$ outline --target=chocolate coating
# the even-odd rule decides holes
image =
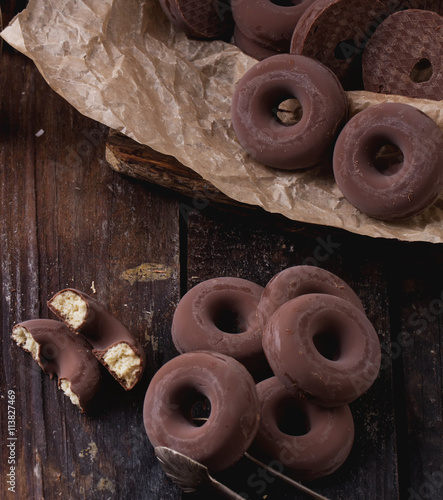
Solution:
[[[443,187],[443,136],[439,128],[431,118],[412,106],[398,103],[384,103],[370,107],[353,117],[344,128],[336,143],[333,162],[335,179],[339,188],[347,200],[362,212],[377,219],[392,221],[407,219],[423,211],[437,199]],[[398,147],[403,155],[403,160],[380,168],[377,162],[377,155],[381,148],[391,144]]]
[[[411,9],[393,14],[378,27],[365,49],[363,56],[363,78],[365,90],[386,94],[397,94],[412,97],[439,100],[443,99],[443,17],[432,11]],[[422,69],[417,72],[417,67]]]
[[[270,167],[285,169],[299,169],[313,166],[321,161],[329,152],[330,148],[347,117],[348,102],[342,87],[333,73],[317,61],[306,57],[287,54],[280,54],[261,61],[248,70],[238,83],[234,92],[231,110],[233,126],[240,144],[256,160]],[[283,124],[276,116],[275,110],[282,102],[292,98],[298,99],[304,114],[298,123],[288,126]]]
[[[332,408],[324,408],[290,394],[275,376],[257,384],[257,390],[260,407],[260,426],[253,444],[268,457],[275,459],[289,469],[293,475],[302,480],[311,480],[331,474],[341,466],[348,456],[352,447],[354,438],[354,424],[352,415],[348,405]],[[282,428],[282,421],[291,419],[290,434],[286,433],[287,429]]]
[[[221,353],[236,359],[252,371],[262,368],[266,361],[262,348],[261,333],[258,328],[256,316],[256,309],[263,290],[261,286],[244,279],[232,277],[221,277],[204,281],[189,290],[181,299],[174,314],[172,325],[172,339],[177,349],[180,353],[198,350],[208,350]]]
[[[91,347],[85,339],[72,333],[66,325],[60,321],[45,319],[37,319],[21,322],[13,327],[13,336],[17,336],[17,329],[21,328],[28,332],[39,345],[37,351],[32,352],[25,348],[25,343],[19,345],[32,354],[35,360],[45,373],[49,374],[51,379],[55,374],[58,378],[59,389],[64,379],[70,382],[70,389],[78,398],[81,409],[85,411],[89,408],[94,397],[100,389],[101,379],[100,364],[91,351]]]
[[[279,307],[290,300],[302,295],[313,293],[320,293],[333,295],[349,301],[364,313],[364,308],[359,298],[349,285],[337,276],[330,272],[315,266],[304,265],[300,265],[285,269],[274,276],[266,285],[257,308],[257,319],[262,332],[267,321]]]
[[[145,367],[146,361],[144,350],[132,333],[99,302],[85,293],[75,289],[64,289],[53,296],[48,302],[49,309],[73,331],[82,334],[93,348],[92,352],[118,382],[127,390],[132,389],[141,378]],[[114,359],[112,364],[122,364],[121,358],[131,358],[140,366],[129,368],[133,372],[127,381],[107,360],[107,354],[120,347],[123,351],[118,354],[121,359]],[[68,315],[69,306],[64,309],[64,304],[74,300],[80,300],[85,310],[81,318],[80,324],[74,324]],[[64,299],[58,304],[59,299],[67,294],[72,294],[72,299]]]
[[[148,436],[153,446],[166,446],[184,454],[203,464],[213,471],[225,469],[237,462],[249,447],[256,434],[259,423],[259,414],[258,399],[254,381],[245,368],[233,358],[214,352],[201,351],[183,354],[173,359],[160,368],[153,378],[146,393],[143,411],[144,424]],[[198,427],[193,423],[191,415],[193,405],[198,399],[200,395],[209,399],[211,410],[208,419],[202,426]]]
[[[244,34],[250,39],[260,44],[271,47],[281,52],[288,52],[293,31],[300,18],[306,9],[313,4],[315,0],[294,0],[291,5],[279,5],[271,0],[251,0],[247,1],[236,1],[232,2],[232,10],[235,23]]]
[[[290,48],[291,53],[300,54],[317,59],[334,72],[346,90],[355,89],[361,82],[361,57],[363,49],[372,34],[378,26],[391,12],[378,0],[317,0],[312,6],[305,11],[294,31]]]
[[[172,24],[179,30],[191,37],[201,39],[213,39],[221,36],[229,30],[233,24],[232,14],[228,0],[224,2],[219,0],[159,0],[160,6]]]
[[[349,302],[341,298],[325,294],[308,294],[297,297],[282,305],[269,319],[264,330],[263,341],[263,348],[273,372],[288,390],[302,398],[308,399],[326,407],[333,407],[350,403],[366,391],[377,377],[380,365],[381,351],[378,337],[371,323],[362,311]]]
[[[262,60],[273,55],[277,55],[278,51],[267,47],[251,39],[241,32],[237,25],[234,28],[234,39],[235,45],[239,48],[246,54],[258,60]]]

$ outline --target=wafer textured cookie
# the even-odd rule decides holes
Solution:
[[[388,94],[397,94],[412,97],[439,100],[443,99],[443,18],[434,12],[412,9],[395,13],[382,23],[373,36],[365,49],[363,57],[363,77],[365,89],[369,91]]]

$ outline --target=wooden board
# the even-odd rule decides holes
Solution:
[[[443,452],[442,381],[443,257],[441,246],[422,243],[411,244],[359,236],[336,229],[293,222],[282,217],[231,203],[172,159],[166,159],[119,136],[108,136],[107,128],[80,115],[50,89],[30,61],[5,46],[1,56],[0,91],[0,257],[1,308],[0,425],[1,444],[0,497],[7,499],[101,499],[166,500],[186,498],[164,475],[142,426],[143,396],[152,374],[176,353],[170,338],[171,318],[179,298],[190,287],[207,278],[228,275],[240,276],[264,285],[277,271],[300,262],[320,266],[341,276],[357,291],[378,331],[384,347],[383,367],[379,378],[369,392],[351,405],[356,424],[356,441],[349,460],[335,475],[312,483],[312,487],[334,499],[438,499],[443,497],[442,460]],[[27,354],[10,341],[11,327],[18,321],[34,317],[50,317],[45,301],[56,291],[71,285],[96,295],[137,335],[146,350],[149,367],[141,386],[132,393],[107,404],[98,415],[82,416]],[[262,500],[303,498],[292,490],[245,461],[216,476],[249,498]],[[8,492],[7,475],[10,450],[7,446],[8,391],[14,391],[16,482],[15,494]],[[0,1],[8,20],[25,3]],[[113,171],[105,159],[115,159],[113,167],[131,165],[131,177]],[[152,168],[146,183],[132,177]],[[210,493],[195,497],[208,500]],[[198,199],[194,192],[208,194]]]

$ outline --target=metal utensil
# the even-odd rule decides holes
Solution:
[[[207,467],[192,459],[180,453],[169,448],[160,446],[155,448],[155,453],[163,468],[167,476],[186,493],[192,493],[197,491],[203,486],[208,484],[227,498],[234,500],[244,500],[244,498],[210,476]]]
[[[155,448],[155,453],[161,464],[167,476],[185,492],[190,493],[195,492],[205,484],[209,484],[228,498],[242,500],[243,498],[210,476],[208,468],[196,461],[176,451],[169,448],[160,446]],[[298,489],[300,491],[317,500],[329,500],[328,498],[321,495],[300,483],[292,479],[270,467],[256,459],[247,453],[244,456],[277,477]]]
[[[328,498],[323,496],[319,494],[307,487],[297,481],[294,480],[274,469],[261,462],[247,453],[243,454],[249,459],[272,474],[289,484],[293,486],[297,489],[303,492],[307,495],[317,500],[329,500]]]

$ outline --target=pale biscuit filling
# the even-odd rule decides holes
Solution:
[[[71,402],[79,408],[82,409],[80,403],[79,398],[71,389],[71,382],[67,379],[60,379],[59,381],[59,385],[60,389],[64,392],[66,396],[70,398]]]
[[[32,357],[38,362],[40,361],[39,355],[40,349],[40,344],[36,342],[28,330],[20,325],[18,325],[13,328],[12,337],[21,348],[27,352],[31,353]]]
[[[71,291],[64,291],[55,296],[51,301],[51,306],[56,309],[72,329],[76,330],[84,323],[88,312],[87,304],[81,296]]]
[[[27,352],[29,352],[36,361],[40,363],[39,351],[40,353],[40,344],[36,342],[28,330],[20,325],[18,325],[13,328],[12,337],[21,348]],[[69,380],[65,379],[61,379],[59,382],[59,387],[64,391],[65,395],[69,397],[72,403],[79,407],[81,410],[81,407],[78,396],[71,390],[71,384]]]
[[[141,366],[141,359],[127,343],[122,342],[107,350],[102,359],[117,378],[123,381],[124,385],[128,388],[136,381],[138,372]]]

